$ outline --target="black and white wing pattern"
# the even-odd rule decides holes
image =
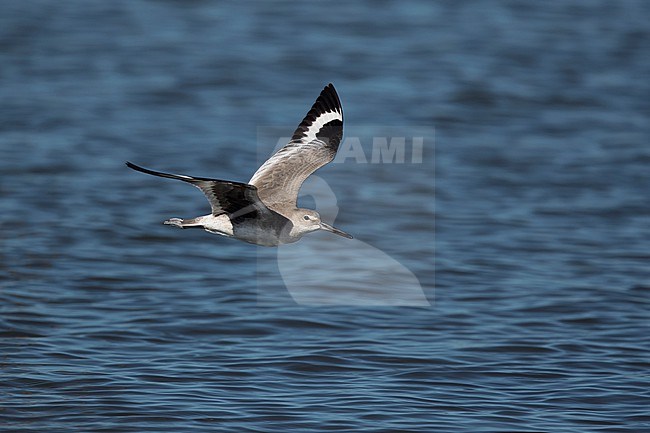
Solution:
[[[257,190],[255,186],[243,183],[182,175],[159,172],[141,167],[127,161],[127,166],[137,171],[156,176],[184,181],[193,185],[200,189],[205,195],[210,203],[213,215],[216,216],[224,214],[230,215],[231,219],[244,218],[252,218],[257,217],[261,214],[267,214],[271,212],[258,197]]]
[[[343,114],[341,104],[334,86],[330,83],[324,88],[308,113],[295,131],[289,143],[279,150],[260,167],[254,174],[249,183],[257,187],[257,193],[260,199],[270,208],[279,213],[284,209],[290,209],[295,207],[299,190],[305,179],[318,169],[334,159],[343,135]]]

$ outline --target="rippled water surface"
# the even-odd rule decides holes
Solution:
[[[325,431],[408,432],[460,431],[649,432],[650,180],[650,40],[650,4],[644,1],[484,2],[279,2],[139,1],[4,1],[0,19],[0,431],[41,432],[302,432]],[[304,202],[356,237],[353,241],[318,233],[279,250],[257,247],[198,231],[174,230],[159,223],[172,216],[193,217],[208,211],[201,193],[185,185],[128,171],[126,159],[161,170],[245,181],[279,142],[269,131],[289,135],[327,82],[336,84],[346,113],[346,153],[307,184]],[[386,154],[373,164],[372,150],[391,137],[405,138],[403,164]],[[412,146],[422,137],[422,159]]]

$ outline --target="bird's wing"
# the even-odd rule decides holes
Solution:
[[[279,150],[260,167],[254,174],[249,183],[257,187],[258,196],[267,206],[281,214],[283,209],[295,207],[299,189],[306,178],[319,168],[325,165],[334,159],[343,135],[343,114],[341,104],[334,86],[330,83],[324,88],[308,113],[295,131],[289,143]]]
[[[156,176],[180,180],[192,184],[201,190],[205,195],[210,203],[212,210],[212,215],[217,216],[223,214],[227,214],[233,219],[243,217],[248,214],[267,213],[269,212],[268,208],[261,202],[258,196],[256,187],[248,184],[221,180],[166,173],[155,171],[141,167],[127,161],[127,166],[137,171]]]

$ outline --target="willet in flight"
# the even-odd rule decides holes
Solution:
[[[211,206],[211,214],[189,219],[171,218],[163,223],[181,228],[202,228],[209,232],[235,238],[250,243],[266,246],[274,246],[298,241],[304,234],[319,230],[325,230],[347,238],[352,236],[323,222],[317,211],[297,207],[298,192],[305,179],[318,169],[334,159],[343,134],[343,117],[341,103],[334,87],[331,83],[324,88],[308,113],[295,131],[289,143],[279,150],[256,171],[248,183],[165,173],[151,170],[126,162],[128,167],[147,174],[184,181],[198,187],[206,196]]]

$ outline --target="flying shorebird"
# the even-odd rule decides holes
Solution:
[[[279,150],[256,171],[248,183],[165,173],[151,170],[126,162],[128,167],[147,174],[184,181],[197,187],[204,193],[211,205],[211,214],[190,219],[172,218],[163,223],[181,228],[202,228],[208,232],[238,239],[250,243],[265,246],[274,246],[298,241],[305,234],[319,230],[325,230],[350,239],[352,236],[322,221],[317,211],[297,207],[298,192],[305,179],[318,169],[334,159],[343,135],[343,117],[341,104],[334,86],[330,83],[324,88],[308,113],[295,131],[289,143]]]

